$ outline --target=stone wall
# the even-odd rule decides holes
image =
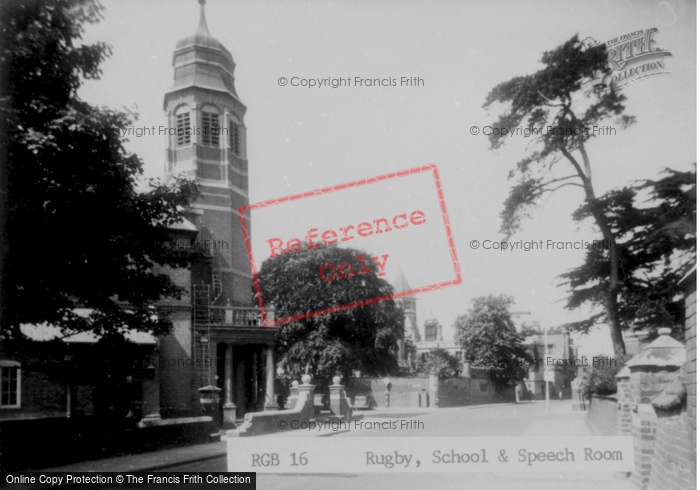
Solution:
[[[453,378],[440,380],[438,388],[439,407],[451,407],[504,402],[515,402],[515,397],[513,388],[499,392],[488,379],[471,378]]]
[[[172,333],[159,339],[159,350],[156,366],[159,371],[161,397],[160,402],[160,413],[164,418],[190,416],[200,414],[200,410],[197,389],[200,385],[196,384],[194,377],[196,371],[193,367],[192,350],[191,309],[182,309],[174,310],[171,314],[171,320],[174,325]]]
[[[24,419],[0,421],[0,445],[4,450],[0,451],[0,471],[5,472],[59,466],[87,460],[124,454],[130,454],[209,442],[211,433],[217,429],[210,417],[199,417],[187,420],[170,420],[163,424],[140,428],[134,420],[118,419],[107,419],[92,416],[70,418],[62,417],[34,419]]]
[[[429,393],[429,377],[415,377],[413,378],[388,378],[391,384],[390,399],[390,407],[418,407],[416,402],[419,392]],[[354,396],[359,395],[371,394],[373,401],[372,408],[381,407],[385,406],[385,393],[386,387],[384,379],[372,378],[351,378],[347,383],[346,390],[347,396],[354,400]]]
[[[589,426],[596,435],[612,436],[617,435],[618,407],[618,400],[616,396],[609,396],[593,395],[589,409],[587,413],[587,422]]]
[[[452,407],[491,403],[514,402],[515,398],[514,389],[509,389],[501,392],[495,389],[487,378],[459,378],[439,379],[437,386],[438,407]],[[391,384],[390,397],[390,407],[419,407],[418,400],[419,394],[429,395],[429,406],[435,408],[434,403],[435,393],[431,394],[430,377],[413,377],[411,378],[388,378]],[[373,401],[372,408],[385,406],[385,397],[386,385],[384,379],[354,378],[348,381],[347,394],[351,398],[357,395],[371,394]]]
[[[688,430],[688,420],[687,413],[682,413],[679,407],[675,410],[671,411],[659,410],[656,423],[655,438],[651,460],[649,484],[649,489],[658,490],[682,490],[695,488],[695,445]]]

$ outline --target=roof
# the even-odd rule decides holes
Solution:
[[[173,55],[173,65],[175,69],[173,87],[166,93],[165,104],[177,92],[189,89],[202,89],[219,92],[230,96],[237,100],[239,104],[243,105],[237,96],[234,84],[234,76],[235,64],[232,56],[226,47],[210,34],[207,25],[204,10],[204,0],[200,0],[201,8],[199,25],[195,34],[179,40]]]
[[[684,345],[669,336],[671,330],[667,328],[661,328],[659,331],[659,337],[650,344],[640,353],[626,363],[626,367],[680,367],[687,361],[687,353]]]
[[[20,331],[28,338],[35,341],[50,341],[60,339],[64,342],[69,343],[86,343],[90,344],[95,343],[102,337],[91,332],[80,332],[66,336],[58,326],[46,323],[41,324],[20,324]],[[124,333],[124,338],[139,345],[156,345],[156,340],[153,335],[143,332],[129,330]],[[80,308],[73,310],[76,314],[82,317],[88,317],[95,310],[84,308]]]
[[[176,50],[191,46],[198,46],[218,50],[224,52],[231,59],[231,53],[215,38],[210,34],[207,25],[205,15],[205,0],[198,0],[201,6],[200,11],[200,19],[198,28],[195,34],[179,40],[176,46]]]
[[[678,283],[683,286],[688,286],[693,285],[696,281],[696,279],[697,265],[693,265],[693,266]]]
[[[170,226],[167,228],[174,230],[188,231],[192,231],[197,232],[198,230],[196,226],[191,222],[185,218],[183,218],[178,222]]]
[[[401,268],[394,278],[391,283],[394,288],[396,292],[408,291],[412,290]]]
[[[454,349],[461,350],[461,346],[457,342],[453,340],[445,340],[441,341],[424,341],[416,342],[415,346],[417,350],[421,351],[426,350],[433,350],[439,348],[442,350],[452,350]]]

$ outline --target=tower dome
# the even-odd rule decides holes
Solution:
[[[190,87],[199,87],[228,93],[237,98],[234,83],[234,75],[235,65],[232,55],[226,47],[210,34],[205,17],[205,0],[199,0],[200,6],[200,18],[197,30],[194,34],[181,39],[177,43],[173,56],[173,65],[175,69],[174,83],[170,93]]]
[[[205,15],[205,8],[206,0],[199,0],[200,6],[200,20],[198,28],[195,34],[179,40],[176,46],[176,50],[194,45],[198,46],[222,51],[230,58],[232,58],[230,52],[215,38],[209,33]]]

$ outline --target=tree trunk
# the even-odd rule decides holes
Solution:
[[[592,213],[596,222],[609,246],[610,281],[606,292],[605,307],[609,323],[609,327],[615,355],[624,355],[626,352],[618,311],[618,295],[620,286],[619,281],[619,258],[616,246],[615,237],[607,221],[604,211],[600,207],[592,188],[590,181],[584,183],[588,202],[592,207]]]
[[[591,207],[591,211],[595,221],[602,233],[604,239],[609,246],[610,280],[606,291],[605,306],[614,350],[616,355],[621,355],[626,353],[618,311],[618,296],[620,288],[619,271],[619,259],[615,237],[605,215],[605,210],[601,207],[593,189],[590,163],[585,146],[581,143],[578,148],[583,158],[584,169],[563,146],[561,151],[564,155],[573,165],[581,179],[586,196],[585,200]],[[571,116],[573,121],[580,125],[580,122],[567,106],[566,110]]]

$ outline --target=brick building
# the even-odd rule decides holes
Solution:
[[[170,133],[166,150],[166,176],[170,179],[183,174],[198,181],[203,195],[189,208],[186,220],[171,228],[172,245],[207,249],[209,258],[191,269],[166,270],[176,283],[192,293],[181,300],[163,302],[175,327],[170,335],[158,338],[142,333],[129,333],[119,345],[108,345],[95,335],[85,334],[63,337],[57,327],[50,325],[22,325],[22,331],[29,340],[25,350],[31,354],[22,358],[0,350],[0,420],[4,434],[26,434],[27,426],[9,429],[5,422],[44,420],[69,430],[81,430],[74,423],[102,417],[143,428],[185,424],[202,415],[200,387],[220,390],[220,404],[214,420],[229,424],[249,412],[275,408],[273,347],[278,327],[262,327],[259,308],[253,307],[251,274],[237,209],[249,203],[245,116],[246,109],[234,87],[235,64],[230,52],[208,32],[204,9],[204,0],[200,0],[200,20],[195,34],[179,40],[173,54],[174,84],[164,97],[165,116]],[[89,315],[87,308],[76,313]],[[5,446],[17,443],[4,441]]]

